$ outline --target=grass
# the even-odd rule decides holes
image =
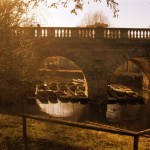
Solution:
[[[51,124],[33,120],[27,119],[27,134],[28,136],[26,148],[28,150],[132,150],[133,148],[133,138],[128,136],[124,136],[113,134],[107,133],[88,130],[61,125]],[[22,119],[19,117],[12,115],[0,114],[0,150],[21,150],[25,149],[25,146],[23,142],[22,135]],[[139,150],[146,150],[150,149],[150,138],[146,138],[142,137],[141,136],[139,146]]]

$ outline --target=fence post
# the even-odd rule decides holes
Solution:
[[[27,135],[26,126],[26,116],[24,116],[22,117],[23,125],[23,139],[26,144]]]
[[[134,137],[134,145],[133,150],[138,150],[138,143],[139,137],[140,136],[136,135]]]

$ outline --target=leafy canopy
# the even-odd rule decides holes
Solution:
[[[19,31],[19,26],[30,26],[32,21],[32,18],[28,18],[28,12],[30,8],[30,4],[21,0],[0,0],[0,80],[5,80],[11,84],[15,84],[20,83],[24,81],[30,81],[33,76],[33,72],[37,58],[34,47],[34,41],[31,39],[24,39],[24,38]],[[14,35],[16,35],[17,34],[16,38]]]

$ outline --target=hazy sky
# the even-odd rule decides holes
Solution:
[[[107,6],[105,2],[105,0],[102,0],[102,3],[94,3],[93,0],[90,0],[90,4],[85,3],[84,8],[82,11],[78,11],[78,15],[72,14],[70,12],[72,5],[70,5],[68,9],[62,8],[61,6],[56,9],[50,8],[50,9],[42,7],[37,11],[38,17],[37,17],[40,22],[41,26],[60,26],[65,27],[63,26],[70,27],[74,27],[80,24],[82,19],[87,12],[91,12],[90,13],[94,12],[98,10],[103,12],[106,16],[108,16],[110,23],[112,27],[122,27],[141,28],[150,28],[150,0],[118,0],[119,4],[119,10],[120,10],[118,18],[113,18],[113,12]]]

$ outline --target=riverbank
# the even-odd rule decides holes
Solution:
[[[133,138],[131,137],[112,134],[107,133],[88,130],[77,128],[59,125],[46,123],[32,120],[27,120],[28,149],[35,150],[69,150],[118,150],[116,149],[128,150],[132,149],[133,143]],[[22,136],[22,121],[21,117],[16,116],[12,115],[0,114],[0,149],[5,150],[5,149],[16,150],[23,150],[24,146]],[[140,139],[139,146],[139,150],[144,150],[149,148],[150,150],[150,138],[147,138],[143,137],[141,138]]]

